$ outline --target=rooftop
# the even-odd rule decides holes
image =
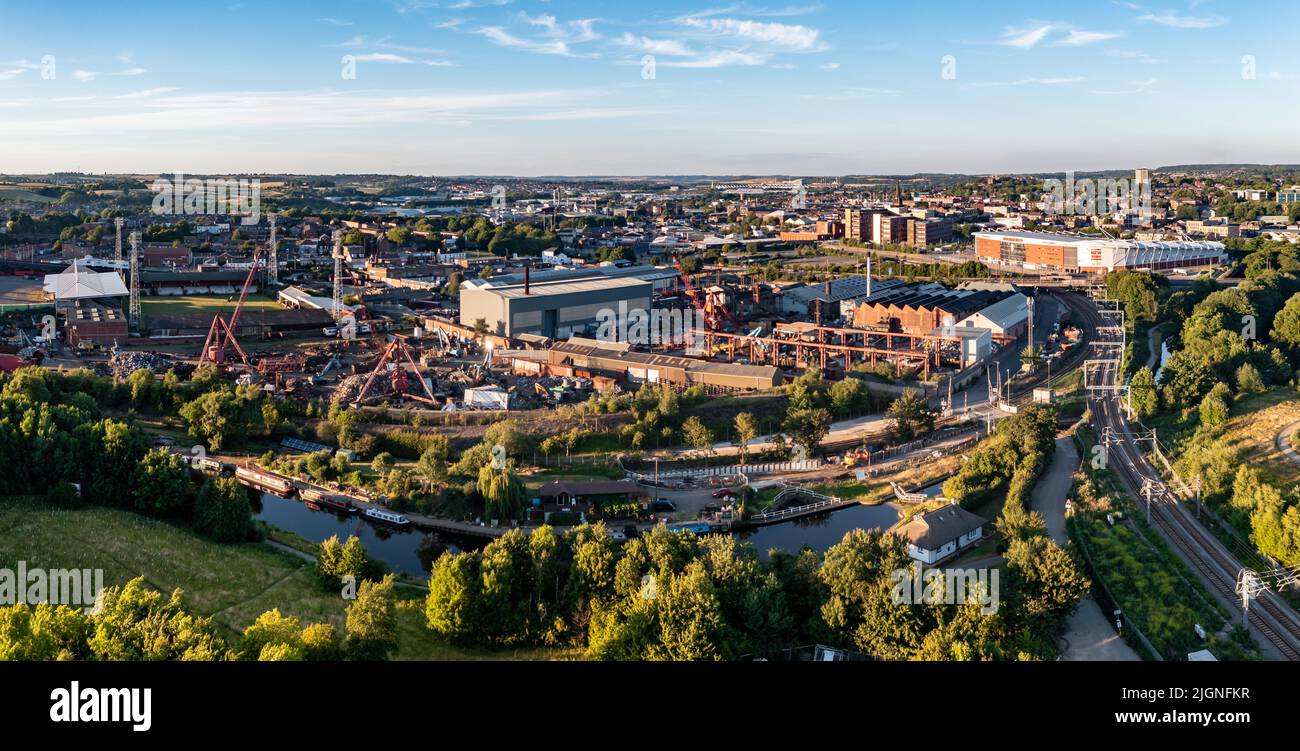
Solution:
[[[919,515],[897,530],[906,539],[913,545],[924,550],[936,550],[987,523],[985,519],[954,504]]]

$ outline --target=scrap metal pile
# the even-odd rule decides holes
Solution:
[[[120,351],[114,353],[105,365],[96,366],[96,371],[104,375],[111,375],[116,378],[124,379],[137,370],[146,369],[160,375],[174,369],[181,378],[188,378],[193,371],[193,366],[172,360],[169,356],[156,352]]]

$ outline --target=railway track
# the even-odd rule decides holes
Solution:
[[[1237,575],[1244,568],[1238,558],[1188,514],[1138,448],[1117,395],[1108,394],[1101,396],[1089,396],[1093,424],[1100,437],[1108,427],[1118,439],[1107,448],[1108,466],[1136,498],[1140,500],[1143,486],[1152,483],[1157,490],[1151,502],[1151,522],[1160,534],[1184,555],[1204,582],[1230,603],[1238,601],[1236,590]],[[1266,591],[1254,600],[1249,615],[1250,624],[1288,660],[1300,661],[1300,615],[1274,592]],[[1121,377],[1116,364],[1104,365],[1100,373],[1102,385],[1116,385]],[[1095,328],[1106,324],[1094,307],[1086,312],[1088,322]],[[1099,341],[1094,345],[1115,355],[1120,347],[1119,342]]]

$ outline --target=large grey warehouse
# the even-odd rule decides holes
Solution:
[[[625,304],[625,311],[637,308],[650,311],[653,283],[639,279],[613,277],[521,279],[516,276],[467,282],[460,290],[460,324],[473,328],[480,319],[486,322],[489,332],[512,337],[522,334],[535,334],[563,340],[574,334],[592,333],[596,330],[599,312],[604,309],[619,310],[620,302]]]

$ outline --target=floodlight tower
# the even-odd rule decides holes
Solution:
[[[339,231],[334,234],[333,257],[334,262],[332,300],[332,314],[336,319],[341,315],[342,305],[341,280],[342,276],[343,251],[342,235]]]
[[[270,228],[270,245],[266,279],[268,285],[278,285],[278,247],[277,224],[277,215],[273,213],[269,216]]]
[[[140,232],[133,232],[130,236],[130,246],[129,273],[130,277],[129,298],[129,325],[137,330],[141,322],[140,289],[139,291],[140,276],[138,247],[140,238]]]
[[[124,219],[119,217],[114,220],[116,233],[115,236],[115,261],[119,266],[120,272],[120,264],[123,259],[123,240],[122,233],[124,225]]]

